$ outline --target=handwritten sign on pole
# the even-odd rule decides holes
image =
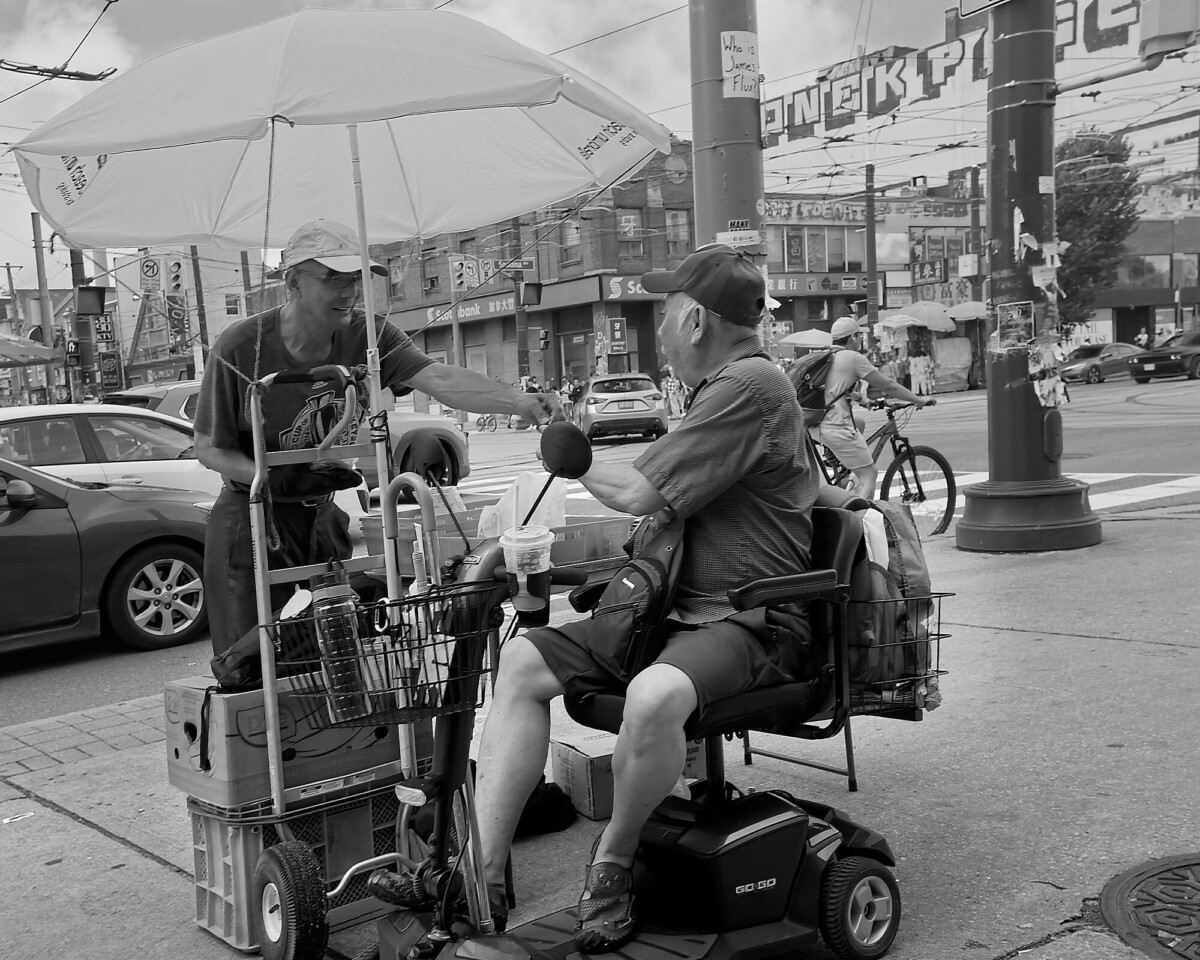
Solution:
[[[720,35],[723,84],[723,97],[759,98],[759,76],[758,39],[757,34],[747,31],[722,31]]]

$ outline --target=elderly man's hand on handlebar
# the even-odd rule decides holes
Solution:
[[[917,404],[915,404],[919,407],[931,406],[936,404],[936,400],[934,397],[926,396],[918,397]]]

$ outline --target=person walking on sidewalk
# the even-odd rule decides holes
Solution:
[[[734,612],[726,591],[741,581],[802,571],[809,566],[816,473],[803,437],[803,416],[790,381],[771,363],[755,330],[765,306],[765,279],[747,255],[719,245],[692,253],[675,271],[644,274],[641,285],[650,292],[665,293],[657,335],[664,353],[693,394],[685,419],[631,464],[595,462],[580,481],[604,506],[632,515],[664,513],[686,520],[683,566],[663,654],[627,685],[623,722],[614,753],[614,806],[611,820],[593,846],[575,929],[576,947],[587,953],[615,950],[633,934],[636,918],[631,885],[631,868],[641,828],[656,805],[671,791],[685,765],[684,722],[700,707],[758,686],[804,676],[809,629],[800,611],[782,611],[769,630],[759,614]],[[590,655],[589,636],[594,620],[528,630],[505,645],[480,748],[477,789],[481,841],[493,915],[504,922],[504,867],[520,814],[546,763],[552,699],[625,686]],[[411,885],[393,873],[376,873],[367,884],[376,896],[410,907]]]
[[[856,479],[855,493],[868,499],[874,498],[878,476],[878,470],[864,437],[857,427],[853,416],[852,397],[863,380],[885,396],[907,401],[921,407],[935,403],[934,398],[918,396],[883,374],[857,349],[862,331],[856,319],[846,316],[836,320],[830,329],[835,352],[825,383],[826,414],[821,423],[811,429],[815,438],[853,473]]]
[[[366,316],[358,307],[361,290],[359,238],[350,228],[331,220],[315,220],[296,229],[284,251],[281,268],[287,295],[287,303],[227,327],[212,347],[199,396],[195,424],[196,456],[202,464],[222,476],[225,484],[210,513],[206,531],[204,583],[209,592],[210,628],[214,652],[219,655],[258,624],[249,527],[249,487],[255,472],[246,390],[248,382],[276,372],[332,364],[351,366],[366,363]],[[351,555],[347,514],[332,502],[334,492],[359,485],[362,477],[342,460],[273,468],[268,483],[277,543],[268,560],[272,568],[302,565]],[[520,392],[467,369],[434,361],[393,325],[377,320],[382,385],[401,395],[417,388],[447,406],[481,412],[516,413],[541,423],[562,417],[558,401],[540,394]],[[328,384],[280,384],[269,390],[262,403],[267,451],[316,448],[342,416],[345,398]],[[272,609],[280,609],[292,589],[287,585],[273,591]],[[356,429],[347,429],[339,443],[355,443]],[[368,412],[362,397],[356,423],[361,424]],[[386,276],[386,267],[371,262],[372,273]]]

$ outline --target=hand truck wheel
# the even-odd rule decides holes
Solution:
[[[255,937],[264,960],[322,960],[328,939],[325,886],[320,863],[309,847],[302,842],[290,841],[268,847],[259,855],[253,874],[251,888],[252,920]]]

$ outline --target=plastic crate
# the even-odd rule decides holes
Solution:
[[[377,787],[359,796],[275,818],[268,807],[247,807],[231,812],[189,797],[194,865],[196,923],[236,949],[253,952],[257,947],[253,932],[252,877],[258,857],[264,848],[295,839],[308,845],[319,860],[328,891],[336,887],[351,864],[395,851],[395,828],[401,807],[392,787]],[[333,931],[380,916],[393,909],[367,894],[367,872],[352,877],[345,890],[328,904],[327,919]]]

